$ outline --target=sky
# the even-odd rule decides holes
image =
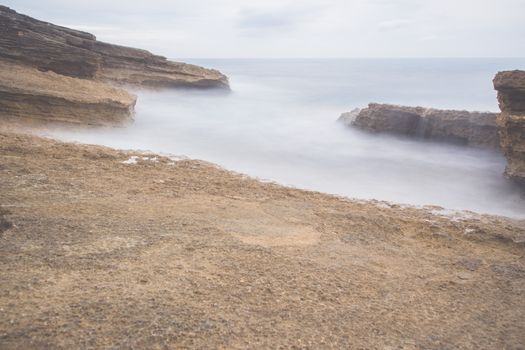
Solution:
[[[143,48],[171,58],[300,58],[393,57],[525,57],[525,0],[257,0],[151,0],[147,1],[125,0],[3,0],[2,4],[35,18],[93,33],[100,40],[123,45]]]

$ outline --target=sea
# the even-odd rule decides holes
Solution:
[[[499,112],[497,100],[492,83],[493,76],[500,70],[525,69],[525,59],[511,58],[438,58],[433,59],[179,59],[186,62],[217,69],[229,77],[231,91],[195,90],[134,91],[138,96],[134,123],[128,127],[85,130],[52,131],[46,134],[62,140],[104,145],[120,149],[136,149],[200,159],[215,163],[222,167],[260,179],[298,188],[318,191],[356,199],[372,199],[416,206],[435,205],[450,210],[463,210],[525,219],[525,194],[503,175],[506,161],[503,155],[496,151],[381,134],[372,134],[357,130],[336,122],[341,113],[366,106],[371,102],[439,108]]]

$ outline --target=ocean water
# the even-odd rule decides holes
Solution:
[[[122,149],[136,149],[180,155],[213,162],[228,169],[291,186],[361,199],[376,199],[414,205],[438,205],[448,209],[465,210],[525,218],[525,197],[516,186],[502,176],[506,162],[502,154],[492,151],[384,135],[373,135],[346,127],[335,121],[341,113],[373,102],[498,112],[496,97],[491,80],[498,70],[525,69],[525,59],[354,59],[296,60],[190,60],[184,61],[218,69],[229,76],[232,92],[196,90],[136,91],[138,98],[134,125],[124,128],[51,132],[51,136],[70,141],[105,145]]]

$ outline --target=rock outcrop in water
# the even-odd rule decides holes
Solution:
[[[40,124],[49,122],[62,123],[70,123],[90,125],[118,125],[130,121],[135,103],[135,97],[123,90],[115,88],[100,82],[63,76],[50,71],[46,72],[41,72],[25,66],[0,61],[0,118],[9,122],[21,122],[25,124]]]
[[[153,55],[149,51],[115,45],[97,41],[94,35],[44,22],[18,13],[4,6],[0,6],[0,58],[7,58],[36,68],[40,70],[50,70],[63,75],[81,78],[96,79],[126,84],[150,86],[173,87],[181,86],[190,87],[228,87],[227,77],[216,70],[208,69],[193,65],[169,61],[161,56]]]
[[[498,123],[500,127],[501,145],[507,159],[507,166],[505,171],[508,176],[525,185],[525,71],[516,70],[500,72],[496,75],[493,81],[494,87],[498,92],[498,99],[500,108],[502,113],[498,116]]]
[[[460,144],[495,148],[499,147],[498,127],[496,122],[497,114],[493,113],[473,112],[453,110],[442,110],[430,108],[401,106],[395,105],[370,103],[367,108],[342,114],[339,120],[346,124],[350,125],[369,131],[390,133],[450,142]]]

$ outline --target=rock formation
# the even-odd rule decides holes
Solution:
[[[348,125],[374,132],[383,132],[444,141],[467,145],[471,145],[495,148],[499,147],[498,127],[496,122],[497,114],[491,113],[473,112],[453,110],[443,110],[419,107],[409,107],[385,104],[370,103],[366,109],[344,113],[339,120]]]
[[[154,55],[147,51],[100,42],[91,34],[63,27],[37,20],[0,5],[0,118],[5,121],[42,122],[78,123],[93,125],[118,125],[131,120],[136,98],[122,90],[112,87],[105,83],[127,84],[149,87],[171,87],[228,88],[228,79],[218,71],[184,63],[172,62],[163,57]]]
[[[179,86],[192,87],[228,87],[228,82],[226,77],[218,71],[188,64],[172,62],[161,56],[154,55],[148,51],[115,45],[97,41],[94,35],[40,21],[18,13],[4,6],[0,6],[0,59],[4,58],[15,60],[19,63],[31,66],[41,70],[50,70],[59,74],[80,78],[97,79],[119,83],[150,86],[173,87]]]
[[[116,82],[120,84],[129,84],[150,87],[169,87],[228,88],[228,81],[225,75],[216,70],[203,68],[198,66],[184,63],[167,61],[164,57],[153,55],[149,51],[109,44],[97,41],[93,42],[93,51],[101,55],[100,68],[97,72],[96,78],[105,81]]]
[[[73,123],[92,125],[117,125],[130,121],[135,103],[135,97],[123,90],[115,88],[100,82],[63,76],[50,71],[46,72],[41,72],[32,68],[0,60],[0,118],[7,121],[39,124],[44,122]]]
[[[521,183],[525,184],[525,71],[516,70],[500,72],[496,75],[493,81],[494,87],[498,92],[498,99],[500,108],[502,113],[498,116],[498,122],[500,129],[501,146],[507,159],[507,166],[505,172],[508,176],[516,180]]]

